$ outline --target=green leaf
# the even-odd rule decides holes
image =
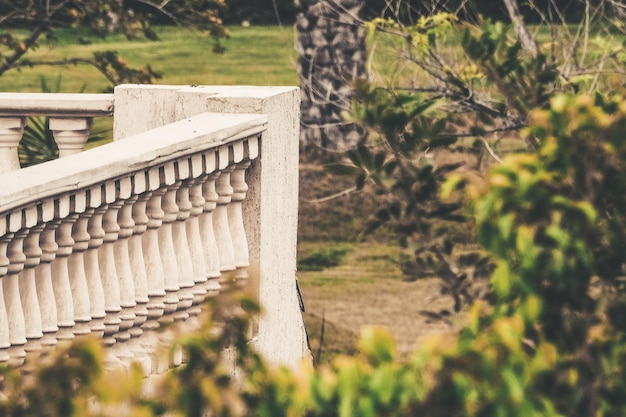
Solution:
[[[436,120],[433,124],[430,130],[430,134],[433,136],[439,135],[444,129],[447,123],[447,120],[442,118],[443,119]]]
[[[440,191],[440,195],[445,199],[449,198],[454,191],[459,189],[463,187],[466,183],[466,179],[462,176],[458,174],[451,174],[442,185]]]
[[[501,372],[502,377],[511,402],[515,405],[519,404],[523,401],[524,397],[524,385],[518,376],[509,368],[504,368]]]
[[[393,362],[395,355],[395,342],[389,333],[385,328],[378,326],[366,326],[362,331],[359,339],[358,346],[361,352],[375,365],[379,365],[385,363],[389,363]]]
[[[511,272],[507,263],[502,261],[497,263],[498,264],[491,278],[491,282],[493,290],[495,294],[502,298],[508,298],[511,290]]]
[[[446,147],[456,143],[459,139],[457,137],[449,136],[440,136],[432,138],[429,141],[429,145],[431,148]]]
[[[472,126],[470,129],[470,134],[474,136],[484,136],[486,132],[485,129],[481,126],[475,125],[477,126]]]

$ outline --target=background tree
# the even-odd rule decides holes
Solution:
[[[353,149],[362,143],[366,137],[366,132],[352,122],[345,120],[343,113],[350,110],[351,102],[355,95],[353,81],[366,77],[365,65],[367,56],[365,45],[365,32],[362,26],[364,0],[296,0],[297,11],[296,24],[297,31],[296,48],[299,53],[297,68],[300,78],[302,102],[301,107],[301,136],[304,143],[331,150],[342,151]]]
[[[472,238],[472,225],[465,220],[461,200],[443,201],[439,199],[441,187],[449,173],[460,170],[481,177],[488,166],[500,164],[507,153],[537,150],[540,144],[534,136],[519,133],[528,126],[530,110],[546,108],[555,94],[622,90],[626,56],[621,37],[623,26],[617,18],[620,9],[613,2],[584,0],[576,2],[584,12],[575,14],[557,2],[547,5],[530,2],[535,14],[529,20],[540,23],[530,26],[525,23],[529,12],[511,0],[499,3],[513,25],[490,19],[482,21],[473,11],[471,2],[458,9],[454,2],[442,2],[429,14],[407,16],[406,2],[387,2],[386,14],[369,22],[369,47],[373,56],[369,80],[357,84],[359,95],[353,106],[352,120],[363,125],[371,134],[366,146],[347,153],[345,162],[329,166],[332,172],[355,176],[357,190],[368,184],[384,197],[369,223],[368,232],[384,225],[394,232],[405,249],[403,269],[408,279],[430,276],[440,277],[445,292],[454,296],[458,310],[464,301],[470,302],[485,295],[486,284],[494,265]]]
[[[160,74],[152,69],[148,64],[140,68],[130,68],[115,50],[95,53],[88,59],[79,59],[71,57],[58,61],[28,60],[28,53],[48,40],[54,39],[56,29],[83,26],[88,28],[91,35],[102,37],[112,33],[122,32],[129,40],[141,36],[154,40],[159,39],[152,24],[165,22],[199,30],[209,35],[214,40],[214,50],[218,52],[222,51],[220,40],[227,36],[227,31],[223,26],[220,14],[225,8],[225,0],[178,0],[163,2],[155,2],[148,0],[102,0],[98,1],[80,0],[38,0],[25,2],[20,0],[5,0],[0,3],[0,76],[7,71],[25,66],[85,64],[93,66],[100,72],[114,85],[126,82],[139,83],[149,83],[155,78],[159,78]],[[90,39],[81,36],[80,41],[87,44]]]

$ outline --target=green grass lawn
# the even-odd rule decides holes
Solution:
[[[163,79],[155,80],[155,84],[242,85],[298,85],[299,81],[295,68],[297,54],[293,47],[294,29],[290,27],[230,27],[231,37],[223,43],[227,50],[222,54],[213,54],[211,41],[199,34],[176,27],[160,27],[157,32],[162,40],[155,42],[144,40],[127,41],[121,34],[102,39],[94,39],[91,45],[79,45],[77,39],[84,34],[77,30],[66,30],[58,32],[56,41],[41,46],[27,55],[30,60],[57,60],[67,57],[89,57],[94,51],[115,50],[135,68],[149,64],[154,70],[163,73]],[[39,66],[17,70],[11,70],[0,77],[0,92],[40,92],[40,76],[52,79],[60,75],[62,79],[62,92],[83,92],[98,93],[109,86],[103,76],[93,68],[84,65],[63,67]]]

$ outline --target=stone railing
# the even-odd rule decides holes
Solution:
[[[109,117],[113,115],[113,94],[56,94],[34,93],[0,93],[0,173],[12,171],[20,167],[17,150],[25,128],[28,116],[50,116],[50,126],[59,150],[59,156],[63,157],[82,151],[88,139],[94,117]]]
[[[258,88],[121,86],[111,95],[76,97],[61,96],[56,108],[53,95],[37,104],[42,95],[27,95],[23,104],[15,94],[0,106],[0,137],[4,146],[0,161],[15,161],[17,141],[27,115],[48,115],[60,148],[71,142],[60,159],[24,169],[15,169],[14,162],[0,177],[0,361],[17,366],[65,341],[88,334],[100,336],[107,347],[109,362],[141,361],[148,374],[162,372],[167,366],[154,353],[158,342],[155,330],[167,322],[192,323],[206,297],[219,291],[221,279],[229,275],[244,279],[249,273],[259,280],[258,295],[267,312],[261,317],[255,343],[270,361],[294,366],[306,352],[303,325],[297,307],[294,277],[297,186],[297,90],[292,88],[266,89]],[[83,145],[92,119],[114,111],[114,142],[78,154],[78,135]]]

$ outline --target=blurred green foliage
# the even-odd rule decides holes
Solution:
[[[325,268],[334,267],[340,265],[344,256],[352,250],[352,247],[348,245],[342,245],[340,246],[326,247],[315,250],[314,251],[299,259],[297,263],[298,270],[303,271],[320,271]]]

